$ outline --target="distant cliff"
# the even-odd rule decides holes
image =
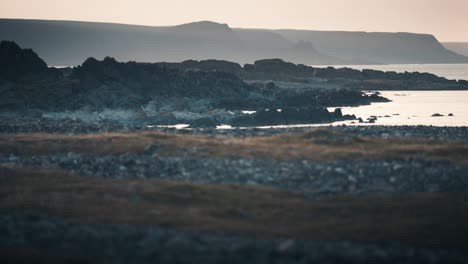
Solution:
[[[447,49],[432,35],[407,33],[351,32],[314,31],[302,30],[277,30],[272,32],[278,33],[291,41],[309,41],[321,52],[325,54],[347,60],[362,60],[376,63],[391,64],[434,63],[468,63],[468,58]]]
[[[22,46],[34,49],[51,65],[58,66],[78,65],[90,56],[100,59],[110,55],[121,61],[140,61],[153,62],[160,61],[177,62],[189,59],[200,60],[211,59],[226,60],[241,63],[251,63],[256,60],[274,58],[278,58],[296,63],[309,64],[359,64],[382,63],[451,63],[468,62],[468,58],[447,50],[432,36],[406,33],[327,32],[286,30],[232,29],[227,25],[208,21],[204,21],[169,27],[153,27],[118,24],[63,21],[0,19],[0,40],[12,40]]]
[[[293,42],[276,33],[263,31],[255,33],[233,30],[226,25],[207,21],[198,22],[171,27],[152,27],[102,23],[32,20],[22,20],[0,19],[0,40],[12,40],[22,46],[34,49],[51,65],[60,66],[78,65],[90,56],[100,59],[110,56],[122,61],[141,61],[150,62],[163,61],[176,62],[191,59],[199,60],[206,59],[219,59],[233,61],[241,63],[250,63],[259,59],[279,57],[286,60],[304,63],[319,63],[323,64],[344,63],[344,61],[320,54],[310,43],[302,42]]]
[[[462,55],[467,56],[468,56],[468,42],[445,42],[441,44],[445,47],[445,48]]]

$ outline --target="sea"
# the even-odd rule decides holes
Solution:
[[[468,91],[382,91],[381,95],[393,101],[388,103],[372,103],[371,105],[355,107],[345,107],[341,109],[344,114],[353,114],[365,120],[371,116],[377,116],[377,121],[373,124],[364,124],[367,125],[421,125],[444,126],[468,126]],[[468,64],[391,64],[389,65],[358,65],[334,66],[335,67],[347,67],[360,70],[365,69],[371,69],[385,71],[406,72],[426,72],[450,79],[461,80],[468,80]],[[348,124],[352,126],[351,122],[336,122],[332,125]],[[435,113],[443,116],[434,117]]]
[[[354,107],[342,107],[343,114],[353,114],[365,120],[372,116],[376,116],[378,120],[374,123],[359,123],[355,121],[348,121],[320,124],[303,124],[283,126],[273,126],[274,127],[308,127],[330,125],[377,125],[400,126],[404,125],[415,126],[419,125],[434,126],[468,126],[468,91],[408,91],[382,91],[381,95],[391,100],[391,102],[383,103],[373,103],[369,105]],[[346,67],[360,70],[367,69],[401,72],[428,72],[449,79],[464,80],[468,80],[468,64],[392,64],[388,65],[332,65],[337,68]],[[218,128],[230,128],[230,126],[221,126]],[[314,65],[313,67],[329,67],[327,66],[318,66]],[[441,116],[432,116],[437,113]],[[331,112],[335,108],[329,108]],[[263,128],[271,128],[272,126],[268,126]]]

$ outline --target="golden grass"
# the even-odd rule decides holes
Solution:
[[[468,242],[465,236],[468,232],[468,204],[465,194],[441,194],[419,193],[390,198],[379,197],[355,198],[344,197],[315,201],[308,200],[297,194],[265,187],[246,187],[231,185],[209,185],[168,182],[157,180],[119,179],[102,179],[91,177],[82,177],[58,170],[10,167],[2,166],[0,170],[0,210],[5,211],[23,209],[39,210],[55,215],[63,216],[73,221],[123,224],[160,225],[188,231],[201,231],[256,235],[262,237],[280,236],[301,239],[375,241],[396,241],[416,246],[468,249]]]
[[[317,129],[306,133],[284,134],[263,137],[235,138],[223,136],[210,137],[198,135],[180,135],[155,132],[133,133],[108,133],[76,135],[29,134],[23,135],[0,135],[0,154],[14,154],[31,155],[52,154],[72,152],[90,154],[116,154],[128,152],[142,152],[148,144],[156,143],[160,145],[160,154],[167,156],[176,156],[190,150],[197,157],[237,157],[263,159],[289,160],[296,159],[322,160],[353,159],[359,158],[366,159],[404,158],[411,157],[434,159],[446,159],[461,163],[468,163],[468,146],[466,142],[443,141],[408,138],[394,138],[388,139],[359,137],[324,129]]]

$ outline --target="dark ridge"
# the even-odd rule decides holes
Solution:
[[[15,42],[11,41],[2,41],[0,44],[0,79],[12,80],[16,80],[23,76],[42,73],[48,71],[47,64],[31,49],[21,49]]]
[[[76,66],[90,56],[100,59],[110,55],[120,61],[139,61],[154,62],[161,61],[178,62],[189,59],[200,60],[212,59],[232,61],[243,64],[266,58],[280,58],[287,61],[309,65],[377,64],[386,63],[468,63],[468,58],[445,49],[434,36],[421,34],[403,33],[330,32],[298,30],[232,29],[228,25],[207,21],[191,23],[176,26],[158,27],[103,23],[66,21],[29,20],[15,19],[0,19],[0,38],[14,41],[20,45],[34,49],[51,65],[62,66]]]

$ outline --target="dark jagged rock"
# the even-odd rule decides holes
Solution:
[[[244,102],[252,88],[233,74],[221,71],[183,71],[169,68],[154,64],[130,62],[121,63],[112,58],[107,57],[102,62],[90,57],[82,65],[73,69],[66,78],[59,70],[50,68],[31,50],[24,50],[12,42],[2,42],[0,49],[1,78],[7,82],[0,83],[0,92],[3,96],[0,102],[0,108],[12,110],[31,108],[54,110],[71,110],[89,106],[97,109],[104,108],[116,108],[137,109],[155,97],[186,97],[196,99],[211,99],[221,107],[229,107]],[[17,82],[21,79],[21,85]]]
[[[232,121],[231,125],[236,126],[258,126],[281,125],[299,124],[332,122],[340,120],[353,120],[357,118],[353,115],[338,115],[342,111],[329,112],[326,108],[318,107],[304,107],[302,108],[288,107],[279,111],[275,109],[262,109],[250,115],[247,115],[236,118]]]
[[[22,49],[14,42],[6,41],[2,41],[0,44],[0,78],[7,80],[16,80],[24,76],[24,75],[37,74],[47,71],[47,65],[33,50],[29,49]]]
[[[174,63],[166,66],[182,69],[198,68],[199,69],[208,69],[211,71],[226,71],[235,74],[243,79],[250,80],[269,80],[302,83],[307,83],[314,79],[321,79],[347,87],[359,90],[409,90],[428,89],[428,87],[435,90],[468,89],[468,81],[462,80],[451,80],[428,73],[412,72],[397,73],[392,71],[386,72],[368,69],[359,70],[348,68],[336,68],[332,67],[322,68],[317,68],[300,64],[295,64],[278,59],[267,59],[255,61],[253,64],[245,64],[242,69],[233,64],[228,67],[224,61],[194,61],[179,63]]]
[[[151,97],[166,97],[175,96],[182,97],[211,99],[216,100],[220,98],[245,98],[252,88],[234,75],[226,72],[184,71],[167,68],[157,64],[153,64],[130,62],[124,63],[118,62],[111,58],[106,58],[102,61],[98,61],[92,58],[84,62],[82,66],[75,67],[69,78],[79,80],[84,90],[101,92],[104,87],[113,91],[114,93],[119,92],[126,94],[129,99],[133,97],[134,101],[128,101],[123,107],[138,106],[148,102]],[[118,107],[121,105],[114,105],[113,101],[104,101],[100,103],[107,107]]]
[[[252,125],[265,125],[320,122],[343,118],[342,116],[332,114],[322,108],[329,106],[342,106],[368,104],[374,101],[387,101],[375,94],[368,96],[359,91],[349,89],[287,88],[279,86],[274,82],[250,85],[242,80],[247,74],[263,74],[263,77],[284,75],[303,78],[313,74],[310,66],[290,64],[278,59],[256,61],[252,67],[247,66],[243,68],[238,64],[225,61],[210,60],[204,61],[186,61],[182,63],[155,63],[119,62],[112,58],[108,57],[101,61],[91,58],[87,59],[82,65],[71,69],[50,69],[32,50],[23,50],[14,43],[4,42],[2,48],[8,61],[14,63],[19,70],[15,71],[18,75],[13,77],[7,72],[3,73],[10,79],[1,83],[0,88],[1,95],[0,108],[12,110],[36,109],[54,111],[85,109],[101,110],[105,108],[118,109],[140,109],[154,99],[169,98],[186,98],[189,102],[206,101],[205,111],[222,108],[235,110],[256,109],[285,109],[283,113],[271,111],[260,111],[251,117],[239,117],[239,123],[248,123]],[[177,122],[172,114],[142,118],[160,124],[172,124]],[[12,79],[21,77],[21,84]],[[171,104],[171,102],[162,99],[162,103]],[[192,111],[183,107],[180,111]],[[232,118],[222,118],[223,122]],[[176,110],[157,110],[164,112]],[[18,55],[11,56],[12,51]],[[12,62],[15,57],[21,58]],[[209,126],[214,127],[212,122]]]
[[[372,102],[389,102],[390,100],[375,94],[370,95],[366,95],[360,91],[349,89],[334,89],[294,88],[296,89],[288,88],[276,89],[274,95],[276,101],[281,103],[282,107],[292,106],[299,107],[305,107],[313,105],[316,106],[335,107],[340,106],[352,106],[369,104]]]
[[[343,117],[342,110],[340,108],[336,108],[338,109],[335,109],[333,113],[336,118],[341,118]]]
[[[2,41],[0,44],[0,80],[16,81],[19,80],[44,80],[53,80],[58,78],[62,75],[60,72],[54,69],[49,69],[44,61],[31,49],[21,49],[15,42],[7,41]]]
[[[354,105],[367,104],[374,101],[389,101],[377,95],[366,96],[361,92],[348,89],[280,89],[272,82],[266,84],[264,91],[244,83],[238,76],[241,69],[239,65],[223,61],[189,61],[179,64],[147,64],[131,62],[125,63],[120,63],[108,57],[101,62],[90,58],[83,65],[75,68],[69,78],[79,80],[82,86],[97,92],[104,92],[108,89],[119,91],[123,90],[132,95],[135,101],[125,105],[118,104],[113,106],[114,99],[100,103],[108,107],[122,106],[127,107],[144,103],[147,97],[167,97],[171,96],[212,99],[217,108],[246,109],[254,109],[258,107],[285,107],[289,106],[300,107],[323,105],[324,106]],[[281,60],[265,60],[257,63],[260,69],[268,69],[272,67],[267,66],[270,62],[282,65]],[[303,67],[290,64],[291,70],[296,67]],[[108,99],[104,96],[94,96],[99,98]]]

